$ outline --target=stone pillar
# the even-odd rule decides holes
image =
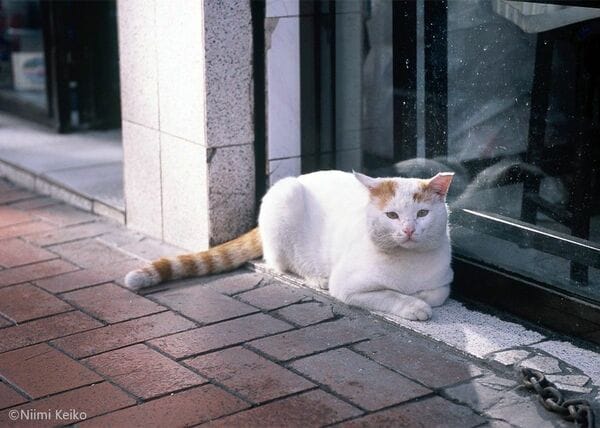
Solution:
[[[118,9],[126,212],[127,226],[188,249],[201,249],[233,238],[251,227],[255,219],[255,196],[252,57],[252,29],[250,0],[118,0]]]

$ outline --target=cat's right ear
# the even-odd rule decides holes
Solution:
[[[364,185],[367,189],[372,190],[376,188],[378,184],[378,182],[376,179],[360,173],[353,171],[354,176],[360,183]]]
[[[455,172],[440,172],[432,178],[428,180],[427,185],[427,189],[443,198],[445,198],[447,194]]]

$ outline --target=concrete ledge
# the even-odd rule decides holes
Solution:
[[[83,194],[71,188],[66,184],[58,182],[46,177],[38,175],[4,160],[0,160],[0,176],[28,190],[31,190],[58,199],[83,210],[107,217],[121,224],[125,224],[125,210],[110,206],[88,195]]]

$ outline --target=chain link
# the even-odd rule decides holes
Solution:
[[[593,411],[588,401],[583,399],[576,399],[564,400],[562,394],[552,382],[548,381],[542,372],[528,368],[522,368],[523,382],[526,387],[533,390],[538,394],[541,404],[548,410],[559,414],[566,420],[574,422],[576,427],[589,428],[594,428],[595,424]]]

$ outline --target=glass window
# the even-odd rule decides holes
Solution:
[[[0,95],[6,102],[17,103],[26,106],[32,106],[47,112],[45,57],[44,52],[40,6],[38,1],[12,0],[0,0]]]
[[[74,1],[0,0],[0,109],[52,127],[61,132],[91,129],[114,128],[120,126],[120,99],[116,4],[115,0],[93,1]]]
[[[600,9],[502,0],[406,1],[355,1],[329,2],[328,7],[316,12],[312,31],[319,33],[322,41],[312,57],[304,52],[302,66],[312,72],[303,74],[303,111],[318,112],[320,118],[302,123],[303,171],[322,168],[357,169],[378,176],[407,176],[428,177],[440,171],[454,171],[455,176],[448,202],[452,210],[452,235],[455,255],[506,272],[599,305],[600,301]]]

